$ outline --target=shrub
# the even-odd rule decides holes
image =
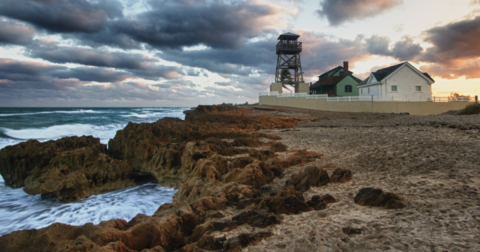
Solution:
[[[473,103],[475,104],[468,105],[462,110],[460,112],[461,115],[467,115],[476,114],[480,114],[480,104],[478,103]]]

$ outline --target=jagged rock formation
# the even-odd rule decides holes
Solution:
[[[31,194],[42,194],[43,198],[55,197],[64,202],[73,201],[93,195],[123,188],[134,185],[130,178],[131,168],[127,161],[113,159],[106,154],[106,146],[100,143],[100,139],[87,136],[80,137],[68,137],[55,141],[50,141],[43,143],[33,140],[4,148],[0,152],[0,172],[4,178],[6,184],[15,187],[24,186],[24,192]]]
[[[267,230],[229,235],[242,224],[264,229],[282,222],[282,214],[290,214],[323,209],[337,200],[328,195],[315,197],[306,202],[302,193],[313,186],[321,186],[331,182],[326,170],[311,166],[292,176],[281,189],[270,190],[268,184],[284,175],[284,171],[292,166],[303,165],[321,158],[321,154],[305,151],[294,151],[285,159],[278,158],[276,152],[286,152],[286,146],[271,140],[279,140],[278,136],[256,132],[260,129],[293,127],[304,119],[251,114],[248,110],[229,106],[200,106],[194,110],[186,113],[186,121],[166,117],[154,123],[129,124],[110,141],[108,152],[97,144],[62,150],[52,155],[41,170],[30,169],[28,176],[22,175],[25,191],[63,197],[70,195],[85,197],[107,187],[128,186],[122,183],[153,181],[166,186],[179,188],[172,203],[162,205],[153,216],[138,215],[130,221],[114,220],[95,225],[89,224],[79,227],[57,224],[38,230],[19,231],[0,237],[0,246],[6,251],[198,251],[208,250],[241,251],[245,246],[257,244],[261,240],[273,234]],[[214,232],[223,232],[223,236],[214,236]],[[57,184],[50,185],[51,180],[58,180]],[[106,183],[100,183],[96,178],[102,178]],[[72,193],[73,188],[85,188]],[[119,184],[112,183],[116,177]],[[65,159],[72,163],[65,164]],[[106,174],[98,174],[97,170]]]

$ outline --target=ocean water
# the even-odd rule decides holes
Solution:
[[[21,189],[15,189],[5,186],[3,179],[0,175],[0,235],[19,230],[45,227],[56,222],[74,225],[82,225],[89,222],[96,224],[102,221],[119,218],[129,221],[139,213],[151,215],[164,203],[171,202],[176,190],[149,183],[99,195],[94,196],[71,203],[61,203],[53,199],[42,200],[40,195],[28,195]],[[144,122],[153,122],[165,117],[173,117],[184,119],[183,111],[190,108],[0,108],[0,149],[30,139],[36,139],[40,141],[55,140],[67,136],[73,136],[92,135],[99,138],[103,144],[107,144],[109,139],[113,138],[118,130],[123,129],[130,121],[139,123]]]

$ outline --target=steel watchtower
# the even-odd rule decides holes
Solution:
[[[300,54],[302,50],[302,42],[298,42],[297,39],[301,36],[299,35],[288,32],[286,34],[281,34],[278,38],[279,41],[276,46],[277,62],[275,79],[275,83],[281,83],[283,87],[288,89],[285,85],[287,84],[295,87],[295,92],[300,92],[300,83],[304,83],[303,76]],[[293,76],[291,74],[290,70],[292,70]]]

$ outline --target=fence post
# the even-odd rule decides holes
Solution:
[[[479,104],[478,103],[478,95],[476,95],[475,98],[475,103]]]

